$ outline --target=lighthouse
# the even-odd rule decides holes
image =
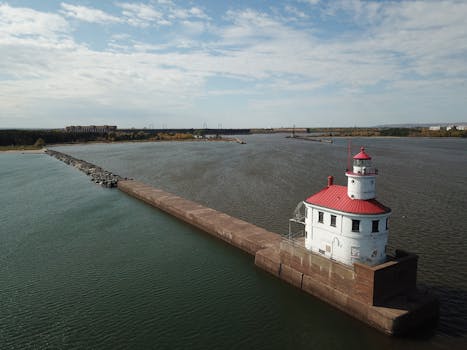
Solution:
[[[373,266],[383,263],[386,259],[386,248],[388,237],[388,221],[391,210],[376,200],[376,189],[375,184],[378,171],[372,166],[372,159],[362,146],[359,153],[353,157],[353,168],[346,171],[348,186],[335,185],[333,177],[329,175],[327,186],[322,190],[306,199],[303,203],[305,207],[304,223],[305,227],[305,247],[313,252],[348,265],[358,262]]]

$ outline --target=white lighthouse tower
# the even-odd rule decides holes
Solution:
[[[361,151],[353,157],[353,167],[352,171],[347,171],[346,175],[348,178],[348,188],[347,192],[349,197],[353,199],[359,199],[364,200],[373,199],[376,197],[375,182],[377,171],[371,164],[371,157],[366,153],[364,148],[361,146]]]
[[[353,157],[353,169],[347,171],[348,186],[333,185],[333,176],[328,177],[328,186],[319,192],[311,196],[304,201],[305,209],[305,247],[311,251],[348,265],[358,261],[370,265],[376,265],[385,261],[386,257],[385,253],[388,237],[388,219],[392,211],[376,200],[375,182],[378,171],[372,166],[371,159],[362,146],[360,153]]]

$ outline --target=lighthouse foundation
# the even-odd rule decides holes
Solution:
[[[427,291],[418,289],[416,283],[417,255],[397,250],[395,255],[388,257],[388,261],[375,267],[357,263],[352,267],[331,260],[307,250],[299,243],[283,239],[279,247],[269,248],[257,252],[255,258],[255,264],[291,284],[387,334],[394,335],[401,335],[434,322],[438,319],[439,307],[437,299]]]

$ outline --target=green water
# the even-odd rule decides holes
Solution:
[[[0,155],[1,176],[0,191],[2,195],[0,269],[1,301],[0,340],[1,348],[108,348],[280,348],[311,344],[331,345],[336,343],[331,330],[335,325],[349,323],[348,337],[352,344],[358,344],[352,333],[359,332],[370,337],[374,336],[367,329],[256,269],[250,257],[115,190],[103,189],[89,182],[87,177],[45,155]],[[330,333],[309,337],[308,325],[324,321],[330,325]],[[322,315],[330,312],[332,316],[322,320]]]
[[[465,345],[465,337],[439,336],[432,332],[409,338],[389,338],[255,267],[252,257],[116,190],[104,189],[91,183],[85,175],[46,155],[0,154],[0,188],[2,208],[0,215],[0,349],[280,349],[413,349],[456,348]]]

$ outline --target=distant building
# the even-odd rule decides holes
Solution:
[[[117,130],[117,126],[111,126],[107,125],[99,126],[94,125],[91,125],[87,126],[67,126],[65,129],[66,132],[75,133],[108,133]]]
[[[437,131],[444,130],[448,131],[453,130],[458,130],[462,131],[467,130],[467,125],[463,124],[458,125],[452,124],[451,125],[441,126],[430,126],[429,129],[431,131]]]

